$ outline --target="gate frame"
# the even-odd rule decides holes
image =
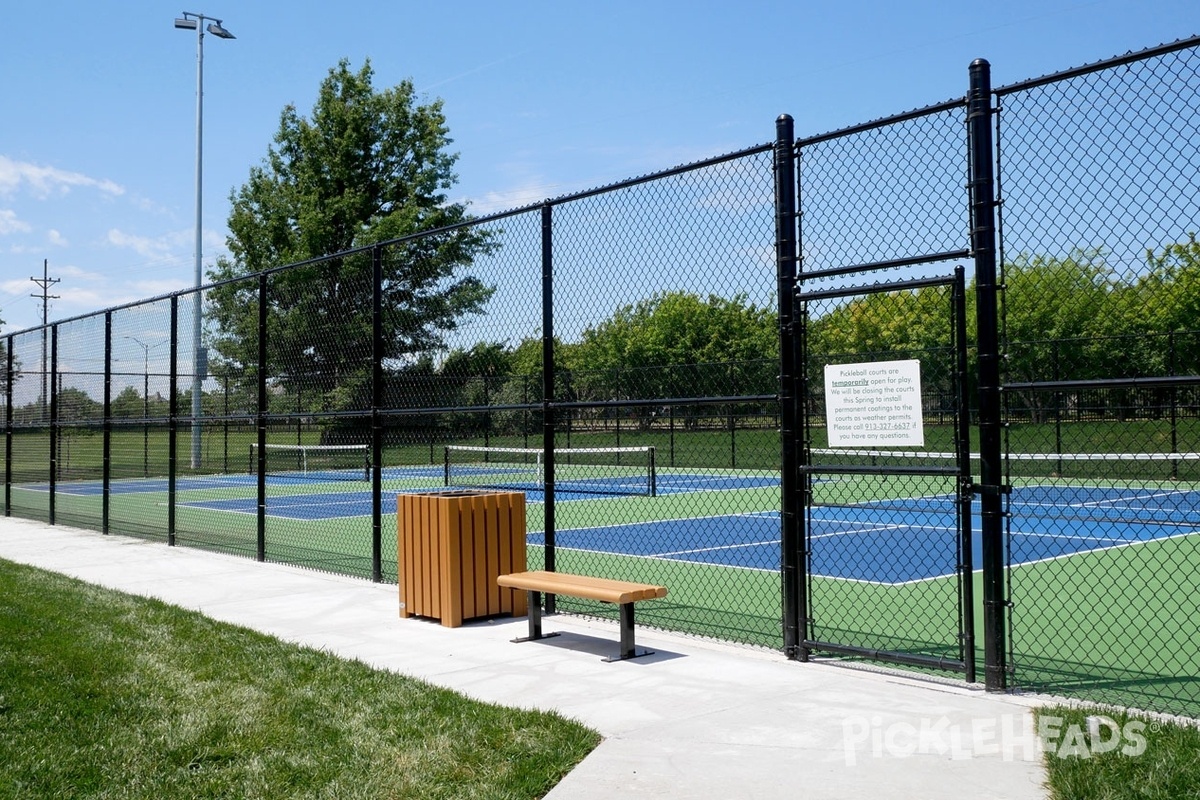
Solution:
[[[989,61],[981,58],[970,63],[967,96],[890,118],[840,130],[800,142],[794,138],[792,118],[786,114],[777,119],[775,146],[776,263],[779,290],[781,443],[781,524],[784,655],[793,660],[808,661],[813,648],[803,637],[808,625],[808,577],[804,554],[803,512],[809,501],[800,475],[806,461],[802,448],[796,448],[797,403],[806,378],[799,365],[804,361],[803,312],[797,320],[793,297],[802,274],[798,224],[800,187],[796,161],[802,144],[808,144],[965,105],[968,173],[969,249],[894,261],[883,264],[848,266],[822,272],[845,275],[869,268],[897,267],[957,258],[970,259],[975,268],[978,372],[978,421],[981,464],[979,482],[971,482],[969,461],[963,466],[961,499],[979,495],[982,514],[983,629],[986,690],[999,693],[1007,689],[1006,636],[1008,609],[1003,499],[1006,489],[1003,473],[1002,425],[997,266],[997,202],[993,124],[998,111],[993,104]],[[972,624],[963,630],[964,642],[971,642],[969,653],[964,647],[964,669],[970,682],[974,680],[974,603],[964,603],[960,619]],[[965,584],[974,585],[969,560]],[[969,444],[963,447],[958,457],[969,457]]]
[[[971,505],[975,487],[970,473],[970,415],[966,385],[967,371],[965,270],[958,264],[952,274],[808,292],[795,291],[794,301],[885,293],[940,286],[950,286],[953,336],[951,342],[955,381],[954,466],[902,466],[812,465],[807,458],[808,446],[805,438],[795,470],[801,489],[793,494],[800,504],[798,526],[802,551],[800,563],[807,594],[801,602],[807,610],[812,608],[807,596],[809,581],[808,523],[812,497],[811,478],[817,474],[859,474],[955,478],[957,561],[955,567],[957,610],[959,660],[809,639],[810,625],[817,621],[811,614],[806,618],[797,650],[806,659],[814,650],[924,668],[961,672],[967,682],[976,682],[973,562],[972,554]],[[806,337],[801,324],[799,351],[806,351]]]

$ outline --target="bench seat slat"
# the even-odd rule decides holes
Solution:
[[[497,576],[497,584],[502,586],[530,591],[538,591],[553,594],[566,594],[610,603],[621,604],[665,597],[667,593],[666,587],[588,576],[541,571],[532,571]]]

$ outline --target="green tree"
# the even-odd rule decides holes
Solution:
[[[1108,305],[1113,287],[1113,275],[1101,249],[1077,249],[1065,257],[1019,256],[1004,266],[1004,322],[1008,345],[1005,364],[1007,382],[1032,382],[1071,378],[1107,377],[1102,362],[1106,349],[1094,339],[1097,321]],[[1021,393],[1022,403],[1034,421],[1040,421],[1058,401],[1053,393],[1041,391]]]
[[[454,349],[447,356],[442,365],[440,370],[443,375],[469,377],[499,377],[507,375],[510,371],[511,353],[504,343],[494,342],[480,342],[468,349]]]
[[[503,342],[480,342],[467,349],[454,349],[447,356],[441,366],[440,374],[449,392],[449,404],[464,407],[480,407],[492,404],[510,369],[511,353]],[[494,427],[490,412],[476,412],[468,415],[452,414],[448,419],[450,426],[460,432],[473,431],[489,431]]]
[[[285,264],[312,262],[269,275],[268,372],[290,395],[302,384],[307,411],[359,409],[368,405],[372,347],[372,260],[369,252],[329,257],[422,231],[442,229],[469,220],[465,205],[448,201],[445,193],[457,178],[441,101],[419,104],[411,81],[376,92],[369,61],[355,73],[343,59],[322,82],[310,117],[304,117],[291,105],[284,109],[278,131],[263,163],[251,169],[248,182],[231,195],[229,258],[220,259],[208,276],[215,281],[226,281]],[[480,312],[493,291],[465,272],[475,257],[493,247],[484,231],[463,227],[386,248],[383,267],[384,362],[402,370],[417,354],[440,346],[445,333],[455,328],[463,315]],[[257,363],[257,281],[238,281],[220,284],[208,293],[208,338],[217,355],[213,369],[237,373]]]
[[[1165,246],[1160,252],[1147,250],[1148,273],[1134,287],[1139,299],[1128,315],[1143,322],[1144,328],[1141,333],[1157,334],[1156,356],[1160,363],[1161,374],[1200,373],[1200,349],[1195,335],[1200,331],[1200,244],[1195,233],[1191,233],[1186,241]],[[1163,339],[1181,333],[1187,338],[1171,340]]]
[[[1196,374],[1200,369],[1200,243],[1192,233],[1187,240],[1167,245],[1158,251],[1147,250],[1146,267],[1132,280],[1114,285],[1101,312],[1093,320],[1090,340],[1096,374],[1087,377],[1110,378]],[[1118,388],[1106,393],[1105,401],[1116,406],[1118,415],[1126,414],[1137,404],[1147,404],[1147,393]],[[1153,389],[1150,413],[1157,414],[1177,400],[1177,389]]]
[[[602,400],[709,397],[774,392],[777,367],[757,371],[747,365],[774,362],[778,349],[775,310],[748,303],[746,297],[723,298],[713,295],[703,298],[691,293],[678,291],[657,294],[650,298],[618,309],[611,317],[586,331],[567,359],[573,375],[574,389],[580,399]],[[637,410],[638,421],[644,426],[653,420],[654,408],[642,407]]]
[[[92,398],[83,390],[73,387],[67,387],[58,391],[56,396],[59,421],[76,421],[95,420],[103,418],[103,407],[102,403]]]
[[[111,413],[113,418],[141,418],[147,414],[147,403],[138,389],[131,386],[126,386],[111,400]]]
[[[871,293],[855,298],[819,315],[810,325],[811,350],[822,357],[841,358],[869,357],[876,360],[908,358],[921,358],[925,352],[947,349],[951,342],[952,314],[946,288],[926,287],[921,289]]]
[[[952,349],[954,316],[948,286],[930,286],[917,289],[902,289],[858,295],[831,308],[810,308],[808,378],[811,394],[823,395],[824,366],[831,363],[917,359],[920,363],[926,413],[954,407],[955,355]],[[818,403],[817,397],[810,397],[810,402]]]

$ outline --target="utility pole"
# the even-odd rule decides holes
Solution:
[[[43,276],[41,280],[31,276],[30,280],[41,288],[41,295],[31,293],[31,297],[40,298],[42,303],[42,354],[41,361],[42,383],[42,393],[41,397],[42,403],[48,406],[49,402],[48,385],[47,354],[48,310],[48,300],[53,299],[59,299],[59,296],[48,294],[49,288],[60,282],[60,278],[50,279],[48,275],[48,259],[44,259],[43,266]]]

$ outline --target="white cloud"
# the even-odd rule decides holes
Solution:
[[[159,238],[144,237],[126,233],[115,228],[109,230],[106,238],[108,243],[116,247],[131,249],[146,259],[163,259],[170,255],[175,244],[175,237]]]
[[[11,279],[6,281],[0,282],[0,291],[15,296],[21,296],[28,292],[31,285],[28,279]]]
[[[107,276],[94,272],[90,272],[79,267],[70,265],[56,267],[55,271],[64,278],[70,279],[92,281],[98,281],[107,280]]]
[[[508,190],[486,192],[482,197],[463,198],[459,202],[468,201],[470,213],[475,216],[482,216],[532,205],[562,194],[564,186],[556,184],[531,179]]]
[[[0,235],[29,232],[31,228],[29,224],[24,222],[19,219],[14,211],[7,209],[0,209]]]
[[[149,213],[161,216],[170,216],[172,212],[169,208],[155,201],[140,195],[136,195],[129,198],[133,206],[139,210]]]
[[[111,180],[93,178],[85,174],[14,160],[0,154],[0,194],[12,194],[22,187],[27,187],[36,197],[43,198],[55,193],[64,194],[74,188],[83,187],[96,189],[103,193],[115,196],[123,195],[126,189]]]
[[[47,232],[47,239],[51,245],[56,246],[64,247],[69,244],[65,237],[57,230],[53,229],[49,229]]]

